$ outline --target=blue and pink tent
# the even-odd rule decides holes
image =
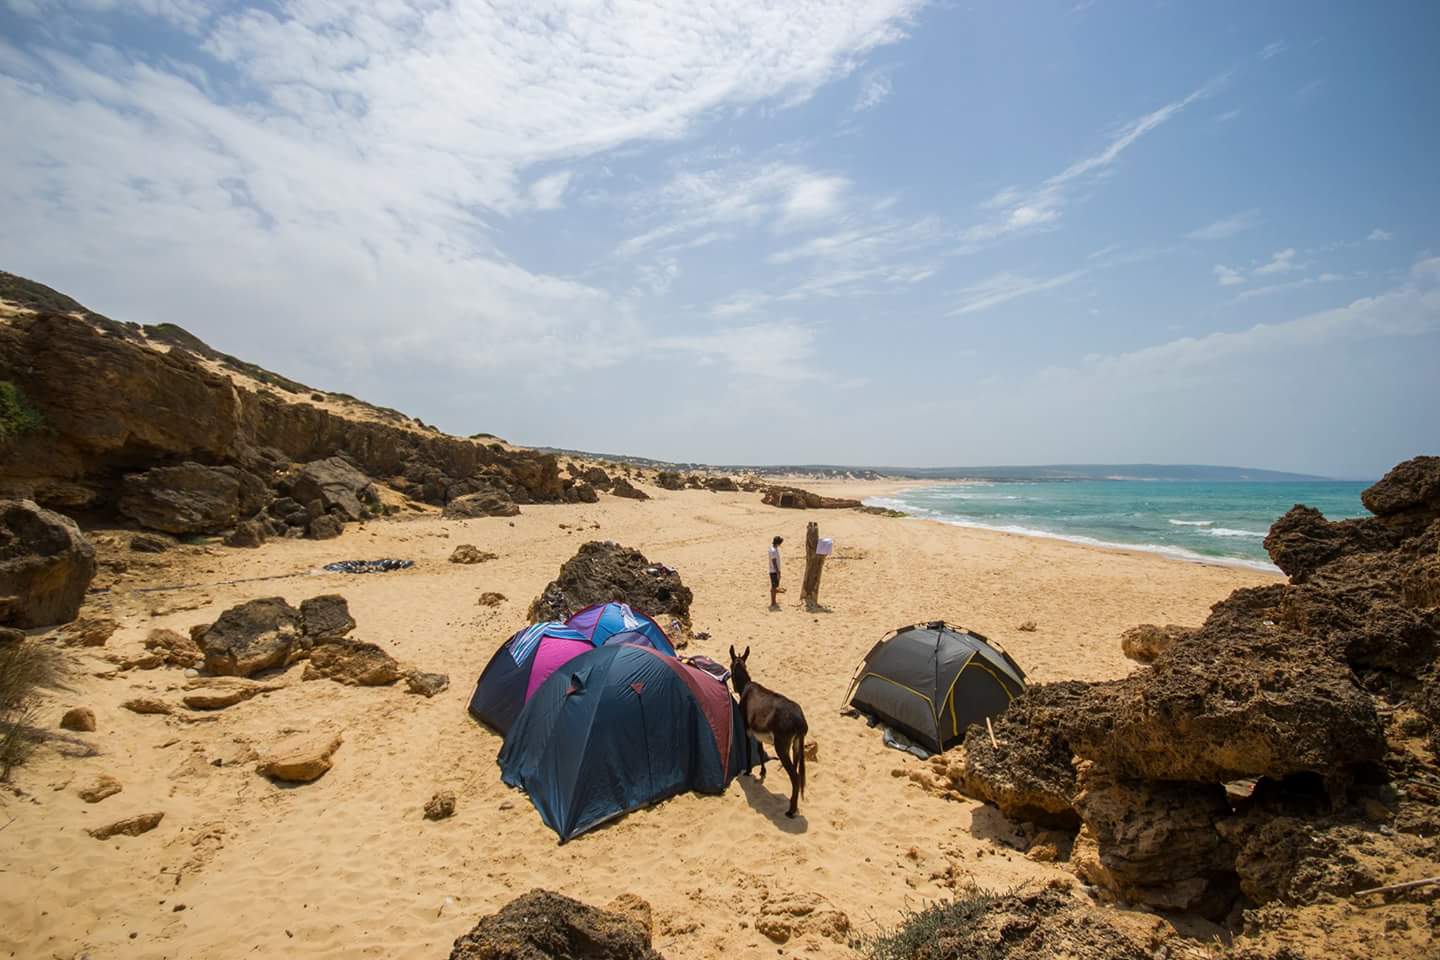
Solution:
[[[590,606],[573,615],[566,621],[566,625],[582,633],[597,647],[613,642],[639,642],[674,657],[676,651],[664,631],[654,619],[643,613],[636,611],[628,604],[620,602],[608,602]]]

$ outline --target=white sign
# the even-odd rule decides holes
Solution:
[[[830,538],[820,538],[817,543],[816,552],[816,556],[828,556],[832,554],[833,548],[833,540]]]

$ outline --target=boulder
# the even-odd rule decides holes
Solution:
[[[317,540],[327,540],[339,537],[343,531],[343,524],[337,517],[327,514],[316,517],[309,521],[307,531],[310,538]]]
[[[1078,789],[1073,762],[1073,753],[1064,736],[1068,719],[1085,699],[1089,686],[1079,680],[1030,686],[991,722],[1000,750],[994,749],[987,728],[972,724],[965,738],[963,767],[956,787],[967,796],[996,805],[1009,819],[1074,830],[1080,821],[1070,802]]]
[[[649,500],[650,496],[631,484],[629,480],[622,477],[618,477],[613,480],[609,492],[616,497],[639,500]]]
[[[1361,500],[1365,507],[1378,517],[1389,518],[1413,516],[1422,519],[1433,519],[1440,514],[1440,456],[1420,456],[1396,465],[1379,481],[1361,493]]]
[[[301,602],[300,609],[302,630],[306,638],[313,643],[346,636],[357,626],[348,609],[348,601],[340,594],[329,594],[314,597]]]
[[[227,610],[211,625],[203,630],[198,639],[207,672],[214,675],[247,677],[259,671],[286,665],[291,656],[302,649],[301,614],[279,596],[249,601]]]
[[[494,490],[490,490],[466,495],[453,500],[445,505],[442,516],[447,519],[469,519],[485,517],[505,517],[518,515],[521,511],[508,494]]]
[[[573,489],[576,502],[591,504],[598,502],[599,496],[595,487],[588,483],[582,481],[576,483],[572,489]]]
[[[306,505],[289,496],[278,498],[270,503],[267,509],[268,514],[273,518],[291,527],[303,527],[307,526],[311,518],[310,512]]]
[[[323,512],[337,514],[344,521],[358,521],[368,514],[365,504],[375,498],[371,478],[341,457],[333,456],[304,464],[297,469],[287,484],[290,497],[302,505],[318,500]]]
[[[224,538],[224,544],[231,547],[244,548],[258,548],[264,544],[269,534],[269,529],[268,525],[257,520],[246,520],[240,522],[232,532]]]
[[[449,960],[543,960],[547,958],[564,957],[576,960],[663,960],[652,948],[649,930],[631,917],[594,908],[556,893],[535,889],[503,906],[497,913],[481,918],[474,928],[454,941]]]
[[[1190,628],[1174,625],[1159,626],[1151,624],[1143,624],[1127,629],[1122,633],[1121,640],[1122,651],[1127,658],[1143,664],[1150,664],[1179,638],[1187,637],[1195,632],[1194,628]]]
[[[428,820],[436,821],[453,816],[456,806],[456,797],[452,791],[437,791],[424,806],[424,817]]]
[[[77,795],[86,803],[97,803],[122,791],[123,787],[117,779],[105,774],[99,774],[90,778],[80,785],[76,790]]]
[[[75,707],[66,711],[60,722],[60,728],[78,732],[92,732],[96,730],[96,718],[92,709],[85,707]]]
[[[400,678],[402,672],[396,660],[375,644],[347,639],[328,640],[313,647],[302,680],[330,679],[343,684],[355,686],[375,686],[393,684]]]
[[[448,674],[413,671],[406,675],[407,687],[407,692],[424,696],[428,698],[433,697],[448,688],[449,680]]]
[[[129,539],[129,549],[136,552],[149,553],[158,553],[167,551],[174,545],[173,541],[163,535],[147,533],[137,533]]]
[[[159,657],[164,666],[188,668],[197,666],[202,658],[200,649],[192,639],[169,629],[157,628],[151,630],[144,643],[146,649]]]
[[[657,475],[656,484],[662,489],[675,491],[684,489],[685,484],[684,478],[678,472],[662,471]]]
[[[594,466],[584,470],[578,478],[601,490],[608,490],[612,483],[612,479],[602,467]]]
[[[134,816],[114,822],[104,826],[87,830],[88,834],[99,840],[106,840],[119,835],[136,837],[152,830],[159,825],[164,816],[163,812],[155,812]]]
[[[72,520],[27,500],[0,500],[0,597],[14,598],[13,602],[0,605],[0,624],[28,629],[69,622],[75,618],[96,571],[95,549]]]
[[[249,517],[264,507],[269,492],[264,482],[254,475],[233,466],[207,466],[191,461],[174,466],[162,466],[125,476],[122,481],[118,509],[121,514],[148,528],[174,534],[209,533],[233,527],[241,517]]]
[[[498,559],[498,555],[487,551],[483,551],[471,544],[461,544],[456,547],[449,558],[449,562],[459,564],[475,564]]]
[[[291,736],[277,743],[258,763],[257,772],[272,779],[287,782],[310,782],[316,780],[332,767],[332,758],[344,739],[340,733],[318,733]]]
[[[592,541],[581,546],[576,555],[562,565],[558,576],[529,607],[528,617],[533,623],[542,620],[561,620],[591,604],[612,601],[626,602],[636,609],[658,619],[667,615],[688,623],[693,594],[673,569],[649,561],[637,550],[606,542]]]

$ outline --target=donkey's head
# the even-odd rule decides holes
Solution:
[[[748,644],[743,653],[737,655],[733,645],[729,649],[731,661],[730,668],[732,685],[737,695],[743,694],[744,690],[751,683],[746,664],[750,651]]]

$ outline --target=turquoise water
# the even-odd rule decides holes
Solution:
[[[1245,483],[1126,480],[1049,481],[957,482],[916,488],[885,497],[869,498],[865,503],[902,510],[914,516],[958,524],[1112,547],[1137,548],[1194,561],[1219,561],[1273,569],[1261,544],[1272,522],[1298,502],[1317,508],[1332,520],[1367,515],[1358,497],[1366,482]]]

